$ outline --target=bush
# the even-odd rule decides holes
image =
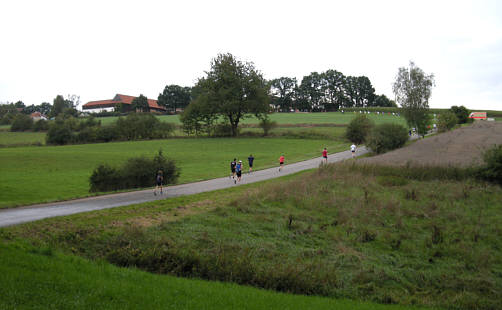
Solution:
[[[408,134],[406,128],[401,125],[397,124],[389,123],[385,123],[375,127],[370,134],[367,139],[367,146],[374,152],[378,154],[382,153],[401,147],[405,144],[408,139]]]
[[[260,121],[259,126],[263,129],[264,133],[264,134],[262,135],[267,136],[271,130],[277,127],[277,123],[276,121],[272,121],[267,117],[265,118],[264,118]]]
[[[64,145],[72,142],[72,132],[68,123],[61,119],[59,119],[50,126],[46,136],[46,144],[60,145]]]
[[[41,120],[35,121],[33,127],[33,131],[37,131],[35,132],[42,131],[47,131],[49,128],[49,122],[43,119],[39,119]]]
[[[461,124],[466,123],[472,121],[472,119],[469,119],[469,115],[470,113],[468,109],[466,107],[462,106],[452,106],[450,109],[451,112],[454,113],[458,120],[458,123]]]
[[[217,137],[225,137],[232,136],[232,128],[230,124],[226,123],[220,123],[215,126],[214,129],[213,135]],[[237,132],[239,135],[240,128],[237,128]]]
[[[445,132],[450,130],[458,123],[458,119],[454,113],[450,112],[443,112],[445,113],[441,113],[438,117],[438,131],[441,132]]]
[[[15,112],[6,112],[0,120],[0,125],[8,125],[12,124],[12,123],[14,119],[19,113]]]
[[[363,114],[359,114],[353,119],[351,121],[348,125],[346,132],[346,138],[350,141],[356,144],[361,144],[365,142],[367,136],[373,127],[374,125],[372,121]]]
[[[484,153],[483,157],[484,161],[484,165],[480,169],[479,174],[482,179],[502,185],[502,145],[495,145],[493,148],[489,149]]]
[[[163,184],[172,184],[176,182],[181,171],[176,166],[174,161],[163,156],[162,151],[159,151],[157,155],[152,159],[144,157],[137,157],[128,159],[121,167],[114,168],[104,164],[99,165],[93,172],[89,180],[90,184],[90,192],[109,191],[125,189],[149,187],[155,185],[155,177],[158,171],[162,169],[164,178]]]
[[[22,131],[31,130],[33,126],[33,120],[30,116],[23,114],[17,114],[13,120],[10,131]]]

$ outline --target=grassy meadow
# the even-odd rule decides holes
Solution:
[[[327,147],[331,153],[347,150],[349,144],[343,140],[321,139],[257,138],[186,138],[178,139],[139,141],[59,146],[0,148],[0,208],[81,197],[89,195],[89,177],[98,164],[103,163],[118,165],[131,157],[145,155],[151,157],[160,149],[169,157],[174,159],[181,170],[180,183],[185,183],[225,176],[229,174],[229,163],[235,157],[245,162],[250,153],[255,157],[255,169],[271,168],[277,164],[279,157],[283,152],[288,163],[320,156],[323,147]]]
[[[334,124],[345,125],[349,123],[352,118],[356,115],[356,113],[350,112],[343,113],[339,112],[325,112],[321,113],[276,113],[270,114],[270,119],[277,122],[279,125],[284,124]],[[372,114],[366,114],[378,124],[384,122],[397,122],[405,126],[406,126],[405,118],[389,115],[390,114],[382,115]],[[180,125],[179,115],[163,115],[157,117],[165,122],[174,123]],[[119,117],[100,117],[99,119],[103,125],[110,124],[116,121]],[[253,117],[254,118],[246,118],[241,121],[241,124],[258,124],[259,120]]]
[[[39,145],[45,145],[45,140],[46,132],[13,132],[0,130],[0,147],[5,146],[16,146]]]
[[[422,309],[417,307],[379,305],[373,303],[308,296],[302,296],[278,293],[229,283],[213,282],[152,274],[134,269],[119,268],[105,262],[94,262],[72,255],[66,255],[49,247],[39,248],[23,243],[0,244],[0,309],[9,309],[191,309],[195,310],[204,309],[298,309],[381,310]]]
[[[28,241],[43,252],[61,251],[67,255],[77,255],[92,260],[100,269],[104,260],[117,266],[138,268],[152,273],[237,283],[278,291],[303,295],[314,295],[398,305],[396,309],[414,305],[452,309],[501,309],[502,302],[502,188],[487,184],[480,184],[453,171],[414,171],[409,168],[362,168],[348,164],[336,164],[312,171],[231,189],[52,219],[1,229],[0,236],[5,242],[20,239]],[[0,263],[7,270],[19,260]],[[127,269],[121,279],[133,272]]]

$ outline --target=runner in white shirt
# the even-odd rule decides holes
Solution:
[[[350,148],[351,148],[352,156],[353,159],[355,156],[356,146],[355,144],[352,144]]]

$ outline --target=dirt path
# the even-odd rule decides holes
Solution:
[[[0,227],[9,226],[38,220],[46,218],[73,214],[123,206],[174,197],[193,194],[227,188],[240,185],[253,183],[286,175],[309,169],[317,168],[321,162],[321,158],[315,158],[310,160],[295,163],[285,166],[280,173],[277,168],[273,168],[257,171],[250,174],[243,174],[240,184],[235,185],[232,179],[227,177],[198,182],[167,187],[164,191],[163,195],[154,196],[152,189],[131,192],[106,195],[61,202],[37,205],[12,209],[0,210]],[[351,151],[347,151],[329,155],[329,164],[351,158]],[[360,147],[357,151],[358,156],[368,153],[364,147]]]
[[[406,165],[409,161],[411,164],[439,166],[446,166],[451,165],[465,167],[481,163],[484,150],[491,147],[495,144],[502,144],[502,122],[496,122],[478,121],[472,125],[460,128],[446,133],[440,134],[417,141],[406,147],[389,152],[378,156],[361,159],[359,162],[366,163],[373,163],[397,166]]]

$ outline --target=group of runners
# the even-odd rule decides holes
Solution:
[[[235,157],[231,163],[230,162],[231,173],[230,178],[232,178],[234,182],[234,184],[241,181],[242,175],[243,165],[242,160],[237,160]],[[248,158],[248,166],[249,168],[248,173],[251,173],[253,168],[254,158],[252,154],[250,154]]]
[[[241,181],[242,177],[243,164],[242,160],[238,160],[235,157],[230,164],[231,173],[229,177],[234,181],[234,185]],[[157,191],[160,190],[160,195],[164,194],[163,193],[162,186],[164,178],[163,177],[163,170],[158,170],[156,177],[156,186],[154,190],[154,195],[157,195]],[[254,161],[254,157],[251,153],[248,158],[248,173],[252,173]],[[328,161],[328,152],[326,146],[322,151],[322,162],[320,163],[326,164]],[[279,172],[281,172],[284,166],[285,160],[284,153],[279,158]],[[352,144],[350,147],[353,159],[355,157],[356,145]]]

